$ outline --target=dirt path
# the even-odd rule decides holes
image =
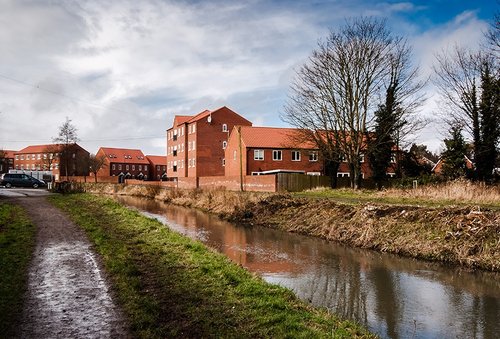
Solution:
[[[12,201],[24,207],[37,227],[37,244],[29,270],[28,291],[26,296],[22,322],[19,330],[21,338],[91,338],[128,337],[124,320],[110,293],[104,274],[85,234],[59,210],[46,201],[46,197],[26,197],[24,198],[13,198]]]

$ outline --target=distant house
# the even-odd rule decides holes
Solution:
[[[168,178],[189,177],[214,176],[224,176],[225,150],[227,146],[230,132],[235,125],[251,126],[252,123],[225,106],[212,111],[206,110],[194,116],[175,116],[173,124],[167,131],[167,174]]]
[[[167,178],[167,158],[166,156],[162,156],[146,155],[146,157],[150,164],[150,176],[151,180],[166,180]]]
[[[66,148],[64,144],[56,144],[34,145],[26,147],[21,150],[14,153],[14,166],[16,170],[31,171],[50,171],[56,180],[60,180],[64,176],[79,176],[88,175],[87,161],[90,153],[76,143],[70,145]]]
[[[141,150],[135,149],[101,147],[95,155],[99,157],[103,155],[106,159],[106,167],[102,168],[98,173],[97,176],[104,176],[102,177],[115,176],[120,177],[120,179],[133,179],[146,180],[150,178],[150,163]]]
[[[281,172],[293,172],[319,175],[324,173],[324,167],[318,151],[312,143],[308,142],[298,142],[298,130],[290,128],[255,127],[249,126],[237,126],[232,130],[225,153],[225,176],[254,175],[267,174]]]
[[[14,161],[15,157],[14,155],[15,151],[11,150],[0,150],[0,174],[4,173],[8,173],[9,170],[14,169]]]
[[[436,164],[434,166],[431,171],[433,173],[437,175],[442,175],[443,171],[443,167],[442,169],[444,163],[443,158],[440,158]],[[466,169],[471,170],[475,169],[474,168],[474,165],[472,161],[466,156],[464,155]]]

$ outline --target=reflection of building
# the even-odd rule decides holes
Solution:
[[[36,145],[29,146],[17,152],[14,152],[15,159],[14,164],[16,170],[33,171],[51,171],[55,178],[55,180],[59,180],[63,176],[77,176],[88,175],[88,168],[87,168],[89,153],[76,143],[68,145],[60,144]]]
[[[0,174],[3,173],[8,173],[9,169],[14,169],[14,160],[15,156],[14,155],[15,151],[9,150],[0,150]]]
[[[98,176],[117,176],[127,178],[143,180],[147,180],[149,177],[150,164],[141,150],[135,149],[111,148],[105,147],[101,147],[95,156],[105,156],[106,160],[106,167],[102,168],[98,173]]]
[[[175,116],[173,126],[167,130],[167,174],[169,178],[174,177],[189,177],[220,176],[224,176],[224,156],[230,132],[235,125],[251,126],[252,123],[225,106],[213,111],[206,110],[194,116]]]
[[[167,160],[166,156],[160,156],[146,155],[146,157],[150,164],[150,176],[151,180],[164,180],[167,178],[166,169]]]

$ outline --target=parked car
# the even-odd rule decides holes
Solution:
[[[7,173],[2,175],[0,183],[0,186],[5,186],[6,188],[15,187],[31,187],[36,188],[41,187],[45,187],[46,183],[31,176],[25,174],[11,173]]]

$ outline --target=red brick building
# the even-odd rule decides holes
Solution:
[[[1,150],[0,148],[0,174],[4,173],[8,173],[9,170],[14,169],[14,161],[15,157],[14,155],[15,151],[11,150]]]
[[[247,126],[237,126],[232,130],[225,155],[225,176],[232,176],[261,174],[271,171],[294,172],[300,172],[308,174],[320,175],[324,173],[323,162],[320,158],[319,153],[312,143],[305,141],[299,142],[297,129],[287,128],[255,127]]]
[[[150,176],[151,180],[166,180],[167,178],[167,172],[166,174],[167,167],[167,157],[165,156],[160,156],[146,155],[146,157],[150,164]]]
[[[175,116],[172,127],[167,130],[167,174],[168,178],[187,177],[223,176],[225,172],[224,168],[225,160],[225,149],[227,146],[230,131],[237,125],[246,126],[251,126],[252,123],[225,106],[213,111],[206,110],[194,116]]]
[[[297,129],[289,128],[281,128],[238,126],[232,130],[226,151],[225,176],[239,176],[241,167],[241,175],[254,175],[278,172],[299,172],[314,175],[325,175],[325,165],[316,146],[311,141],[300,141],[303,139]],[[361,159],[361,170],[364,179],[372,176],[372,171],[368,162],[362,154]],[[345,159],[340,163],[337,173],[337,177],[350,177],[349,165]],[[387,170],[389,176],[394,176],[396,159],[394,155],[390,166]],[[242,155],[240,163],[240,154]]]
[[[100,170],[97,175],[104,177],[115,176],[122,177],[122,179],[135,179],[146,180],[150,178],[150,163],[146,158],[141,150],[135,149],[109,148],[107,147],[101,147],[95,156],[105,156],[106,160],[106,166]]]
[[[88,175],[87,161],[90,153],[77,144],[70,144],[67,149],[64,144],[48,144],[46,145],[35,145],[29,146],[17,152],[14,152],[14,166],[16,170],[33,171],[51,171],[56,181],[67,175],[70,176],[79,176]]]

